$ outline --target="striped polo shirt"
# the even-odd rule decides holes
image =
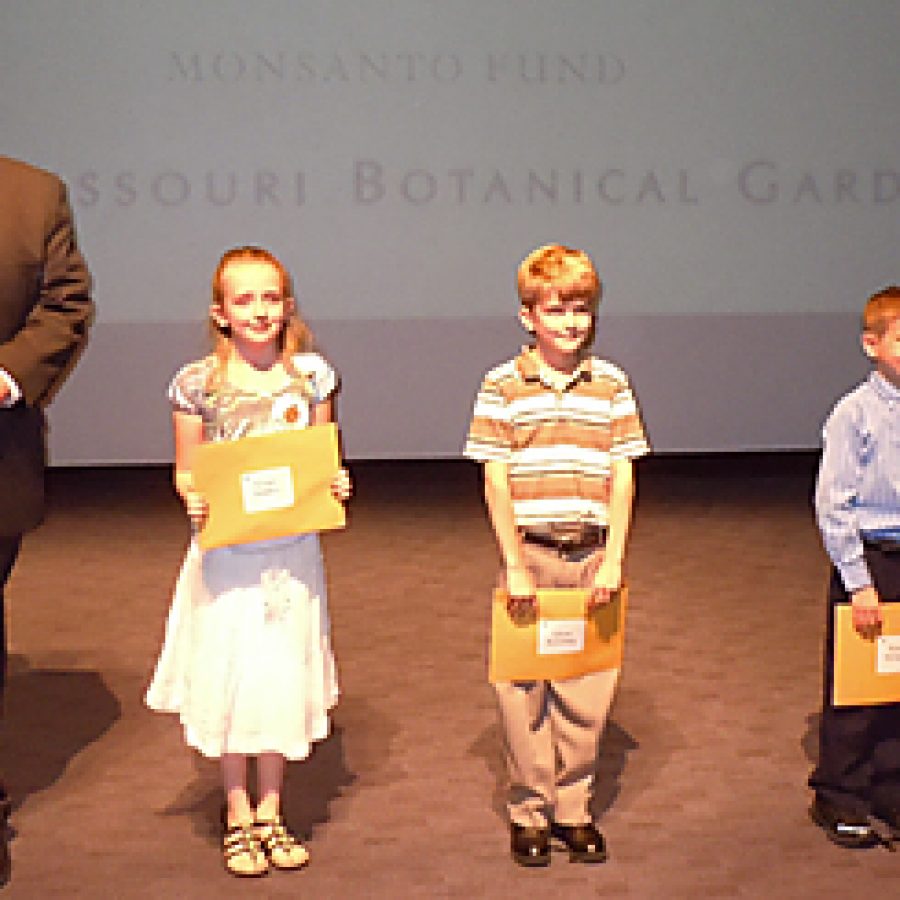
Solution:
[[[543,374],[540,361],[534,348],[525,348],[519,356],[492,369],[485,377],[477,397],[464,455],[479,462],[500,461],[508,464],[514,516],[518,526],[594,524],[607,525],[612,462],[617,459],[638,457],[650,452],[635,399],[625,374],[611,363],[591,356],[582,361],[563,390],[555,390]]]

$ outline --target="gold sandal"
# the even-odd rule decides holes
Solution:
[[[299,869],[308,863],[310,857],[307,850],[287,829],[281,817],[279,816],[272,820],[257,821],[254,826],[254,833],[256,841],[260,844],[271,865],[279,869]]]
[[[225,867],[229,873],[239,877],[256,877],[268,874],[268,862],[260,844],[251,826],[238,824],[227,828],[223,840],[223,855]]]

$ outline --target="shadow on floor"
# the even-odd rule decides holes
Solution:
[[[639,747],[638,742],[623,728],[612,719],[607,722],[602,739],[598,758],[595,794],[591,803],[591,815],[598,821],[612,806],[619,794],[622,774],[626,766],[628,754]],[[505,822],[507,818],[506,802],[507,794],[507,779],[502,752],[502,738],[499,725],[494,724],[483,730],[469,748],[469,755],[482,759],[495,781],[491,801],[491,807],[497,816]]]
[[[343,729],[336,725],[331,735],[315,746],[309,758],[301,762],[288,763],[282,799],[284,818],[294,832],[303,839],[308,839],[317,826],[328,821],[330,804],[357,780],[355,774],[348,769],[345,759]],[[191,817],[195,833],[214,845],[221,840],[224,800],[218,761],[205,758],[194,752],[193,757],[195,774],[193,780],[184,786],[172,802],[160,812],[161,816],[186,816]],[[255,784],[255,771],[252,761],[248,771],[249,784]]]
[[[14,809],[19,807],[31,795],[47,789],[58,780],[74,757],[105,734],[121,716],[121,705],[98,672],[88,670],[32,669],[24,656],[14,655],[9,660],[5,710],[0,737],[0,765]]]

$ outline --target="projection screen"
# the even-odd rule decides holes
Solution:
[[[552,240],[590,251],[605,283],[596,349],[630,372],[654,447],[660,451],[805,448],[818,445],[820,423],[831,402],[866,371],[857,336],[858,311],[868,293],[899,280],[900,6],[893,0],[679,0],[553,0],[357,0],[178,0],[9,0],[0,6],[0,151],[61,173],[70,188],[83,247],[95,277],[98,313],[90,348],[51,411],[51,459],[62,464],[157,462],[172,458],[166,382],[182,363],[205,352],[209,279],[221,251],[239,243],[262,243],[284,259],[295,278],[302,311],[343,379],[340,411],[349,458],[453,457],[460,452],[475,390],[485,369],[516,352],[527,337],[516,324],[515,266],[527,251]]]

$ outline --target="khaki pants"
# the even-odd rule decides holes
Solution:
[[[561,681],[503,682],[494,685],[503,733],[509,788],[507,804],[510,821],[519,825],[545,827],[552,821],[568,825],[584,824],[590,821],[589,805],[593,790],[599,742],[613,698],[620,670],[613,669]],[[525,542],[523,546],[524,561],[539,587],[589,587],[603,556],[603,549],[567,553]]]

